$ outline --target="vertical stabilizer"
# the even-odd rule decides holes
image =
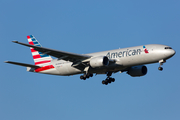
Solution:
[[[50,65],[52,59],[50,55],[44,54],[38,51],[34,50],[34,48],[30,48],[34,61],[35,65],[42,66]],[[29,44],[41,47],[41,45],[33,35],[28,35],[27,37]]]

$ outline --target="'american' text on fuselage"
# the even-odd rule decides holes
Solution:
[[[137,55],[141,54],[142,50],[141,52],[141,49],[137,49],[129,50],[127,49],[126,51],[114,52],[110,53],[112,52],[108,52],[106,56],[109,58],[119,58],[124,57]]]

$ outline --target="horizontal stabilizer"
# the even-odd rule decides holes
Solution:
[[[9,61],[5,61],[5,63],[8,63],[17,65],[27,67],[36,68],[40,68],[40,66],[33,65],[29,64],[22,63]]]

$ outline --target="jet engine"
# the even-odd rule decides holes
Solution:
[[[97,56],[99,57],[95,57],[91,58],[90,62],[90,66],[93,68],[101,67],[106,66],[110,65],[109,64],[109,60],[107,56]]]
[[[127,74],[131,75],[133,77],[138,77],[143,76],[147,74],[147,67],[143,65],[139,65],[141,66],[136,66],[132,67],[128,70]]]

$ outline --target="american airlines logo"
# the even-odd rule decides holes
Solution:
[[[143,46],[144,51],[145,53],[149,53],[145,46]]]

